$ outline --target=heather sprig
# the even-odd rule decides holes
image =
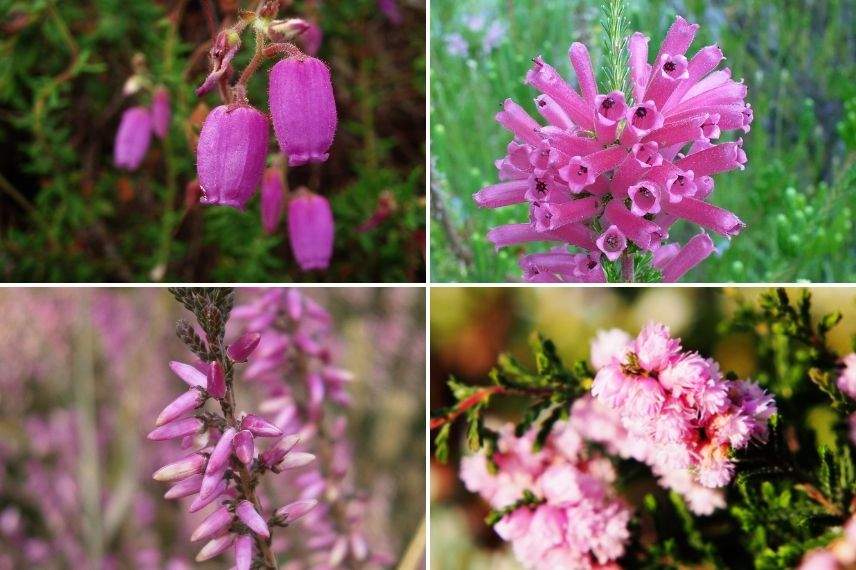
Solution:
[[[194,316],[202,334],[197,334],[190,323],[181,320],[177,327],[178,336],[201,360],[194,364],[171,362],[170,369],[189,386],[189,390],[164,408],[147,438],[155,441],[181,439],[182,448],[193,452],[155,471],[154,480],[172,484],[165,497],[171,499],[196,495],[189,511],[195,512],[212,505],[216,506],[193,534],[192,540],[208,540],[196,557],[200,562],[217,556],[234,545],[236,565],[239,570],[254,568],[277,568],[277,560],[272,548],[271,528],[287,526],[315,506],[314,500],[288,505],[266,516],[259,487],[264,476],[307,465],[315,458],[311,453],[292,451],[297,440],[258,415],[239,411],[234,386],[237,368],[248,360],[259,344],[260,337],[253,333],[241,336],[227,347],[224,343],[227,324],[234,305],[234,290],[226,288],[172,288],[172,295]],[[266,438],[275,442],[263,452],[257,447]]]

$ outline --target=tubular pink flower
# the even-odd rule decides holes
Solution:
[[[519,139],[531,145],[536,146],[541,142],[540,129],[540,125],[521,107],[511,99],[506,99],[503,104],[503,110],[498,113],[495,118],[501,125],[511,132]]]
[[[256,349],[261,339],[261,334],[254,332],[250,332],[244,334],[227,347],[226,354],[234,362],[242,363],[246,362]]]
[[[686,170],[691,170],[698,176],[711,175],[735,169],[743,170],[746,159],[741,147],[742,139],[735,142],[722,143],[689,155],[675,163],[677,167]]]
[[[242,210],[260,183],[263,172],[268,140],[268,120],[257,110],[249,106],[232,107],[222,105],[212,110],[206,118],[199,136],[197,148],[197,177],[202,193],[201,203],[225,205]]]
[[[200,487],[200,493],[194,500],[188,508],[188,512],[193,513],[203,509],[227,492],[228,484],[225,480],[221,480],[214,489],[214,490],[204,497],[202,496]],[[203,481],[206,479],[203,476]]]
[[[296,196],[290,200],[288,211],[288,233],[292,251],[302,270],[307,271],[315,269],[327,269],[332,256],[334,235],[334,222],[331,208],[327,199],[322,196],[299,189]]]
[[[596,116],[596,132],[598,140],[605,141],[610,141],[614,140],[617,130],[618,124],[625,116],[627,111],[627,107],[624,95],[621,91],[614,91],[604,95],[599,95],[595,98]]]
[[[178,397],[165,407],[159,415],[155,424],[157,428],[172,421],[202,405],[206,398],[200,390],[192,388]]]
[[[648,46],[649,38],[638,32],[636,32],[630,36],[628,43],[629,61],[631,88],[632,86],[633,99],[637,101],[643,100],[644,91],[648,83],[648,79],[650,74],[650,67],[647,62],[648,56]]]
[[[199,500],[204,501],[213,497],[216,497],[221,487],[225,482],[225,477],[227,466],[223,465],[216,469],[206,468],[201,484],[199,494]]]
[[[325,162],[337,128],[337,114],[329,68],[321,61],[312,57],[290,57],[277,62],[269,73],[269,100],[275,135],[282,151],[288,158],[290,166],[297,166],[312,162]]]
[[[285,456],[285,458],[280,462],[278,466],[281,470],[285,470],[303,467],[311,463],[315,460],[315,456],[313,454],[304,452],[291,452]]]
[[[269,234],[275,233],[282,217],[285,204],[285,187],[281,169],[276,167],[270,167],[265,170],[262,180],[261,193],[261,218],[264,231]]]
[[[595,100],[597,96],[597,86],[588,50],[584,44],[577,42],[573,42],[569,51],[569,57],[578,79],[582,95],[588,105],[591,106],[595,105]]]
[[[691,24],[681,16],[677,16],[675,21],[669,29],[662,43],[656,59],[658,61],[663,54],[682,55],[687,51],[692,42],[699,27],[699,24]]]
[[[574,123],[563,109],[549,96],[542,94],[535,98],[536,109],[548,123],[564,130],[570,130],[574,128]]]
[[[482,207],[494,208],[526,202],[526,193],[530,185],[528,180],[521,179],[504,182],[483,188],[473,195],[475,202]]]
[[[526,76],[526,82],[553,99],[580,128],[591,130],[593,126],[592,117],[587,108],[586,101],[565,82],[554,68],[545,63],[540,56],[534,59],[532,67]]]
[[[644,181],[631,186],[628,190],[628,195],[631,200],[631,213],[637,216],[641,217],[647,214],[656,214],[661,210],[660,201],[661,191],[659,185],[650,181]]]
[[[589,219],[595,214],[598,208],[598,200],[594,196],[559,204],[546,204],[544,207],[547,213],[546,220],[546,226],[539,228],[536,223],[536,229],[542,231],[551,230],[555,230],[563,226]]]
[[[620,230],[625,236],[636,244],[639,248],[647,250],[654,250],[661,240],[660,229],[657,225],[631,213],[621,202],[613,200],[606,208],[605,214],[606,218]]]
[[[246,465],[249,465],[252,461],[255,453],[254,438],[252,433],[249,430],[243,429],[238,432],[234,439],[234,447],[235,453],[239,460]]]
[[[275,516],[280,517],[289,523],[293,522],[310,512],[318,505],[318,501],[313,499],[308,500],[301,500],[290,503],[280,508],[275,512]]]
[[[727,237],[737,236],[745,224],[731,212],[694,198],[686,197],[679,202],[671,202],[664,205],[664,210],[668,213],[693,222]]]
[[[207,378],[205,373],[191,365],[175,361],[169,363],[170,369],[180,378],[189,385],[193,387],[197,387],[205,389],[207,385]]]
[[[270,534],[268,527],[263,518],[259,515],[254,506],[250,501],[245,500],[240,502],[236,508],[235,512],[239,519],[251,529],[255,533],[263,537],[268,538]]]
[[[702,233],[692,237],[682,249],[678,252],[667,262],[662,266],[663,281],[670,283],[676,282],[684,275],[708,257],[714,250],[713,242],[707,234]]]
[[[233,520],[233,516],[228,507],[224,505],[213,511],[204,519],[194,531],[190,538],[191,543],[201,540],[207,540],[219,534],[230,526]]]
[[[229,548],[235,542],[235,535],[230,533],[213,539],[204,546],[197,555],[195,560],[198,562],[202,562],[214,558]]]
[[[144,159],[150,145],[152,130],[152,120],[149,111],[142,107],[133,107],[124,111],[116,135],[114,146],[114,163],[116,167],[132,171],[137,170]]]
[[[156,89],[153,96],[152,108],[151,112],[152,118],[152,129],[154,133],[158,138],[162,139],[166,137],[168,133],[171,119],[171,112],[169,98],[169,92],[162,86]]]
[[[179,438],[191,435],[200,432],[204,426],[204,422],[197,418],[186,418],[177,420],[152,430],[148,435],[148,439],[155,441],[160,441]]]
[[[205,466],[206,460],[205,456],[195,453],[184,458],[160,468],[153,475],[154,480],[162,482],[175,482],[183,480],[195,475],[202,473]]]
[[[529,224],[512,224],[504,226],[500,226],[489,231],[487,237],[494,244],[497,249],[517,244],[535,241],[563,241],[591,249],[593,242],[590,232],[586,228],[573,224],[563,227],[555,231],[538,232]]]
[[[253,548],[253,541],[252,537],[246,534],[242,534],[235,540],[235,550],[236,570],[250,570],[252,566]]]
[[[616,225],[611,225],[597,240],[597,246],[607,257],[611,261],[616,261],[627,247],[627,241],[625,235],[620,231]]]
[[[206,469],[206,475],[210,472],[212,473],[219,472],[227,466],[232,450],[232,443],[236,435],[236,430],[232,427],[225,429],[210,455]]]

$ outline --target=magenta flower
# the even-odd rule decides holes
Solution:
[[[212,110],[207,117],[200,133],[197,149],[197,175],[202,194],[201,202],[207,204],[220,204],[242,209],[261,182],[268,142],[268,125],[266,117],[250,106],[238,106],[234,108],[222,105]]]
[[[152,118],[152,127],[153,131],[158,138],[162,139],[166,137],[168,133],[171,119],[171,111],[168,91],[163,87],[158,87],[154,92],[151,112]]]
[[[137,170],[145,157],[151,141],[152,127],[152,120],[151,115],[145,107],[133,107],[124,111],[116,135],[114,147],[114,162],[115,166],[131,171]]]
[[[290,201],[288,209],[288,233],[292,251],[297,262],[304,271],[316,269],[327,269],[332,255],[334,236],[334,222],[331,208],[328,200],[324,197],[310,192],[304,188],[297,191],[295,196]]]
[[[288,158],[290,166],[297,166],[312,162],[325,162],[329,156],[328,152],[335,135],[337,124],[337,114],[329,68],[321,61],[313,57],[288,57],[274,65],[269,74],[269,102],[275,134],[281,150]]]
[[[517,104],[507,99],[495,119],[515,136],[504,157],[496,162],[501,182],[479,190],[473,197],[479,206],[491,208],[528,204],[530,216],[528,224],[512,224],[491,230],[487,237],[497,248],[539,241],[558,242],[577,247],[603,264],[644,250],[656,254],[661,247],[674,254],[667,241],[671,225],[679,218],[728,238],[738,235],[745,224],[733,214],[709,203],[714,174],[744,168],[746,159],[741,140],[715,143],[726,131],[748,132],[752,117],[751,107],[745,103],[746,86],[731,79],[730,69],[715,70],[724,57],[717,46],[704,47],[690,58],[686,54],[698,27],[678,16],[668,33],[659,52],[649,65],[648,38],[637,32],[628,41],[631,101],[620,91],[599,94],[588,51],[580,42],[571,45],[569,56],[580,86],[578,93],[555,70],[538,56],[526,76],[526,82],[542,93],[535,99],[537,111],[547,123],[544,127]],[[566,259],[561,263],[537,266],[521,263],[527,281],[579,282],[589,278]],[[703,238],[693,238],[663,277],[664,281],[677,280],[714,250]]]
[[[271,234],[276,232],[284,210],[286,190],[281,169],[274,167],[266,169],[263,177],[261,191],[261,213],[262,225],[266,233]]]

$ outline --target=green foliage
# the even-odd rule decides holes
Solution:
[[[855,16],[845,0],[809,4],[753,0],[718,3],[687,1],[680,14],[702,26],[692,48],[717,43],[723,50],[735,77],[745,77],[755,118],[751,131],[742,137],[749,161],[745,171],[717,175],[713,203],[734,211],[748,226],[733,240],[713,236],[717,252],[683,279],[688,282],[790,282],[794,281],[845,282],[856,280],[856,240],[853,205],[856,192],[856,86],[840,79],[856,75],[852,33]],[[525,220],[527,214],[519,208],[478,209],[470,197],[476,190],[497,180],[493,161],[504,154],[509,134],[492,120],[502,101],[509,96],[537,117],[532,101],[536,93],[522,82],[530,58],[540,54],[567,77],[573,77],[566,51],[573,40],[588,45],[596,67],[610,69],[609,59],[601,47],[601,17],[596,4],[579,0],[505,4],[497,0],[433,1],[431,21],[432,44],[432,183],[449,224],[438,223],[436,208],[432,228],[432,278],[437,281],[497,282],[521,279],[517,262],[520,254],[549,248],[544,244],[495,251],[485,237],[488,230],[498,225]],[[675,14],[674,3],[662,0],[629,3],[626,13],[630,30],[640,30],[651,37],[650,50],[655,53]],[[491,51],[482,48],[484,34],[474,34],[467,26],[467,15],[485,13],[509,31]],[[671,236],[683,242],[698,231],[681,222],[672,227]],[[462,56],[450,48],[454,34],[463,34],[470,46]],[[470,255],[462,255],[454,240],[461,241]]]
[[[301,272],[292,258],[283,222],[275,236],[262,232],[258,198],[252,199],[245,213],[216,207],[185,207],[184,187],[195,178],[194,136],[200,125],[190,117],[201,101],[211,108],[221,102],[215,93],[199,99],[193,91],[207,73],[206,43],[211,39],[199,3],[103,0],[73,2],[0,0],[0,23],[4,31],[0,44],[0,144],[4,150],[0,163],[0,274],[5,281],[56,281],[420,281],[424,279],[424,35],[411,32],[420,28],[420,10],[405,8],[406,25],[393,27],[377,9],[375,0],[322,3],[318,15],[325,37],[319,56],[331,63],[340,121],[331,159],[320,168],[299,168],[288,174],[291,187],[306,185],[330,198],[337,223],[333,266],[325,272]],[[147,89],[129,98],[121,95],[123,83],[134,73],[133,58],[143,57],[151,85],[164,84],[170,92],[174,118],[166,141],[154,140],[142,168],[125,175],[112,166],[113,138],[123,109],[150,103]],[[266,112],[266,62],[248,84],[249,102]],[[248,63],[255,42],[248,32],[233,65],[240,71]],[[293,16],[311,7],[299,1],[281,12]],[[249,8],[256,5],[245,0],[238,7]],[[377,215],[375,224],[363,225]]]

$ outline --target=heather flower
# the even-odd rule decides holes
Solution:
[[[490,458],[481,453],[462,459],[460,476],[468,490],[478,493],[496,509],[503,509],[515,504],[529,492],[534,500],[510,511],[493,527],[500,537],[511,543],[515,556],[524,567],[533,569],[580,568],[606,564],[621,557],[629,540],[630,510],[611,487],[616,475],[610,460],[587,448],[583,435],[575,428],[573,411],[570,421],[555,423],[542,450],[534,451],[535,431],[531,430],[519,439],[514,434],[514,426],[509,424],[500,429],[496,453]],[[489,459],[495,467],[494,471],[488,468]]]
[[[527,203],[530,222],[494,228],[487,235],[497,248],[537,241],[563,242],[581,249],[601,265],[627,256],[632,264],[635,252],[650,252],[658,258],[653,267],[662,271],[664,281],[676,281],[713,252],[712,242],[705,232],[693,238],[684,246],[667,242],[671,225],[679,218],[728,238],[738,235],[744,225],[737,216],[708,202],[714,183],[712,175],[744,167],[746,159],[741,140],[716,143],[726,131],[748,131],[752,118],[751,107],[745,103],[746,86],[731,79],[730,69],[715,70],[724,57],[717,46],[704,47],[691,57],[686,55],[698,27],[677,16],[652,64],[648,64],[648,38],[637,32],[628,41],[631,100],[620,91],[599,93],[588,51],[582,43],[571,44],[569,56],[581,89],[577,92],[548,64],[537,56],[525,81],[542,93],[535,99],[537,111],[547,123],[544,127],[517,104],[507,99],[495,119],[514,135],[505,156],[496,162],[500,183],[484,188],[473,196],[478,206],[495,208]],[[570,282],[586,281],[586,275],[561,270],[562,266],[540,268],[534,280],[531,269],[522,265],[527,280]],[[666,255],[657,255],[664,247]]]
[[[708,488],[722,487],[730,481],[734,473],[733,452],[746,447],[753,441],[765,442],[768,434],[767,422],[776,410],[774,399],[756,385],[747,381],[732,381],[723,377],[716,362],[683,349],[680,340],[672,337],[667,327],[653,322],[644,328],[636,338],[626,343],[614,332],[600,335],[592,348],[597,370],[591,394],[603,405],[616,412],[627,435],[639,447],[631,454],[652,466],[654,472],[665,479],[668,485],[685,494],[698,495],[692,487],[695,483]],[[715,499],[703,496],[695,496],[697,510],[706,511],[718,503]],[[691,482],[686,479],[686,473],[694,474]]]
[[[285,188],[283,176],[281,169],[276,167],[271,167],[266,169],[263,177],[261,191],[261,213],[262,225],[266,233],[271,234],[276,232],[283,213],[285,202]]]
[[[171,119],[171,112],[168,91],[163,87],[158,87],[154,92],[151,112],[152,120],[152,129],[156,136],[162,139],[167,136]]]
[[[842,360],[843,368],[840,375],[837,380],[837,386],[842,392],[851,398],[856,399],[856,353],[852,353],[845,356]]]
[[[132,171],[136,170],[140,165],[145,157],[151,141],[152,127],[152,117],[149,111],[143,107],[133,107],[124,111],[116,135],[114,147],[114,163],[117,167]]]
[[[297,262],[304,271],[316,269],[327,269],[332,255],[334,232],[335,226],[329,202],[325,197],[309,192],[305,187],[297,190],[294,197],[290,200],[288,208],[288,233],[292,251]]]
[[[285,526],[285,518],[274,513],[268,524],[259,495],[259,479],[267,473],[280,471],[262,463],[255,463],[255,437],[283,438],[283,431],[258,415],[250,413],[236,415],[233,385],[236,369],[232,364],[246,361],[260,342],[258,333],[244,334],[228,347],[229,361],[222,356],[223,337],[232,302],[209,294],[201,301],[182,290],[175,290],[175,296],[194,312],[205,334],[205,342],[214,358],[207,366],[196,367],[177,362],[170,363],[170,368],[191,387],[187,393],[170,404],[158,418],[158,427],[149,434],[149,439],[160,440],[191,436],[202,436],[186,440],[186,447],[195,447],[196,451],[157,470],[153,479],[174,484],[164,496],[169,499],[195,496],[188,509],[191,513],[216,505],[191,535],[191,541],[208,540],[197,555],[197,561],[204,561],[215,557],[233,546],[237,568],[248,569],[254,566],[276,567],[276,559],[271,547],[271,526]],[[315,459],[311,453],[291,453],[292,446],[281,450],[280,465],[290,463],[289,467],[305,466]],[[209,397],[218,401],[220,412],[206,411],[190,417],[180,417],[205,405]]]
[[[242,209],[255,191],[261,181],[267,149],[268,133],[267,119],[257,110],[248,106],[238,106],[234,108],[222,105],[209,112],[200,134],[197,149],[197,173],[202,195],[201,202],[207,204],[220,204]]]
[[[329,156],[328,152],[334,138],[337,125],[337,114],[329,68],[321,61],[313,57],[289,57],[276,63],[270,71],[269,82],[270,109],[276,137],[281,150],[288,158],[290,166],[297,166],[312,162],[325,162]]]

